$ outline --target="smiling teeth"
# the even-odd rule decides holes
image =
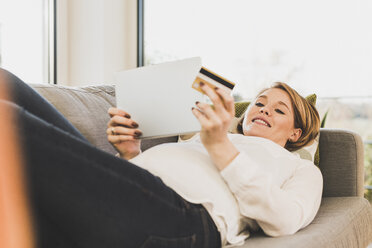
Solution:
[[[258,122],[267,126],[269,126],[267,125],[269,124],[264,121],[259,119],[255,119],[257,120],[254,120],[254,122]]]

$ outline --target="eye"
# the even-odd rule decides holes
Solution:
[[[259,107],[263,107],[265,105],[261,104],[263,103],[257,102],[254,104]]]
[[[284,114],[284,112],[279,109],[275,109],[276,112],[280,114]]]

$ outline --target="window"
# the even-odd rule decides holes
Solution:
[[[372,184],[372,120],[372,71],[370,67],[372,60],[372,30],[370,26],[372,22],[372,2],[368,0],[332,0],[328,1],[268,0],[255,1],[237,0],[191,0],[185,1],[163,0],[144,0],[143,52],[145,65],[200,55],[204,66],[237,83],[233,93],[237,99],[250,99],[261,89],[277,81],[287,82],[303,95],[314,93],[318,95],[318,108],[322,118],[329,110],[326,126],[353,130],[360,134],[365,141],[366,153],[366,184]],[[371,201],[372,192],[368,192]]]
[[[43,83],[52,81],[52,74],[53,62],[50,57],[50,50],[53,40],[48,37],[50,33],[53,22],[49,20],[54,11],[49,11],[53,6],[53,0],[0,0],[0,66],[12,72],[23,79],[26,83]]]

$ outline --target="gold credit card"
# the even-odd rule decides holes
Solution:
[[[200,82],[202,82],[207,85],[211,87],[213,89],[216,87],[220,88],[224,90],[229,93],[231,92],[235,85],[236,84],[232,82],[209,70],[204,67],[202,67],[199,73],[194,81],[192,85],[192,88],[204,94],[200,87]]]

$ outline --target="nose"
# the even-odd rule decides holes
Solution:
[[[265,115],[269,116],[269,112],[267,108],[263,107],[260,109],[260,113],[264,114]]]

